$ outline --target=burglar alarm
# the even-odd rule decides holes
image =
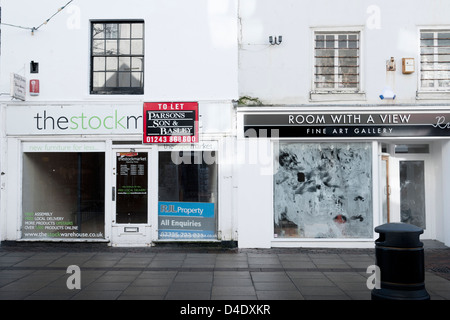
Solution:
[[[39,80],[37,79],[33,79],[29,81],[31,82],[30,83],[29,92],[31,96],[37,96],[39,95],[40,89]]]

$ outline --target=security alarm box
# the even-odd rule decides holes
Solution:
[[[414,72],[415,71],[415,67],[414,58],[402,58],[402,73],[405,74],[409,74]]]
[[[35,79],[31,79],[33,80],[30,80],[30,96],[38,96],[39,94],[39,80]]]
[[[30,85],[29,92],[31,96],[38,96],[40,91],[39,80],[35,79],[31,79],[33,80],[30,80]]]

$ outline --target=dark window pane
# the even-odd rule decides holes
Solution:
[[[130,87],[130,83],[131,79],[129,78],[131,77],[130,73],[126,72],[123,72],[119,73],[119,87]]]
[[[31,239],[50,239],[61,238],[68,239],[89,238],[104,238],[105,212],[104,202],[105,196],[105,153],[24,153],[23,160],[23,209],[24,215],[23,219],[22,238]]]
[[[116,200],[116,223],[147,223],[148,219],[147,209],[148,195],[148,153],[117,153],[116,156],[117,165],[116,184],[117,195]]]
[[[400,161],[400,198],[401,218],[401,222],[412,224],[424,229],[426,228],[425,217],[425,190],[424,161]]]
[[[131,87],[142,87],[143,85],[143,73],[139,72],[132,72],[131,75]]]
[[[159,152],[159,159],[159,239],[183,239],[192,240],[217,238],[217,213],[218,185],[217,180],[218,172],[216,163],[208,164],[204,161],[210,156],[215,158],[215,151],[210,152],[189,151]],[[183,161],[175,165],[173,156],[177,162],[181,157]]]

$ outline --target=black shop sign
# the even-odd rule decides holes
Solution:
[[[380,138],[403,137],[450,137],[450,113],[441,112],[414,112],[402,113],[397,112],[375,113],[366,112],[362,113],[258,113],[244,114],[244,137],[249,138],[253,137],[308,138],[318,138],[322,137],[333,138],[364,138],[369,137]]]

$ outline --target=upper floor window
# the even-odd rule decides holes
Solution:
[[[422,90],[437,91],[450,91],[450,30],[421,30],[420,37],[420,52],[421,58],[420,62],[421,66],[420,71],[420,85]]]
[[[91,46],[91,94],[144,94],[144,21],[94,21],[91,26],[92,33]]]
[[[360,36],[359,32],[315,32],[314,59],[314,82],[313,84],[315,92],[360,92]]]

